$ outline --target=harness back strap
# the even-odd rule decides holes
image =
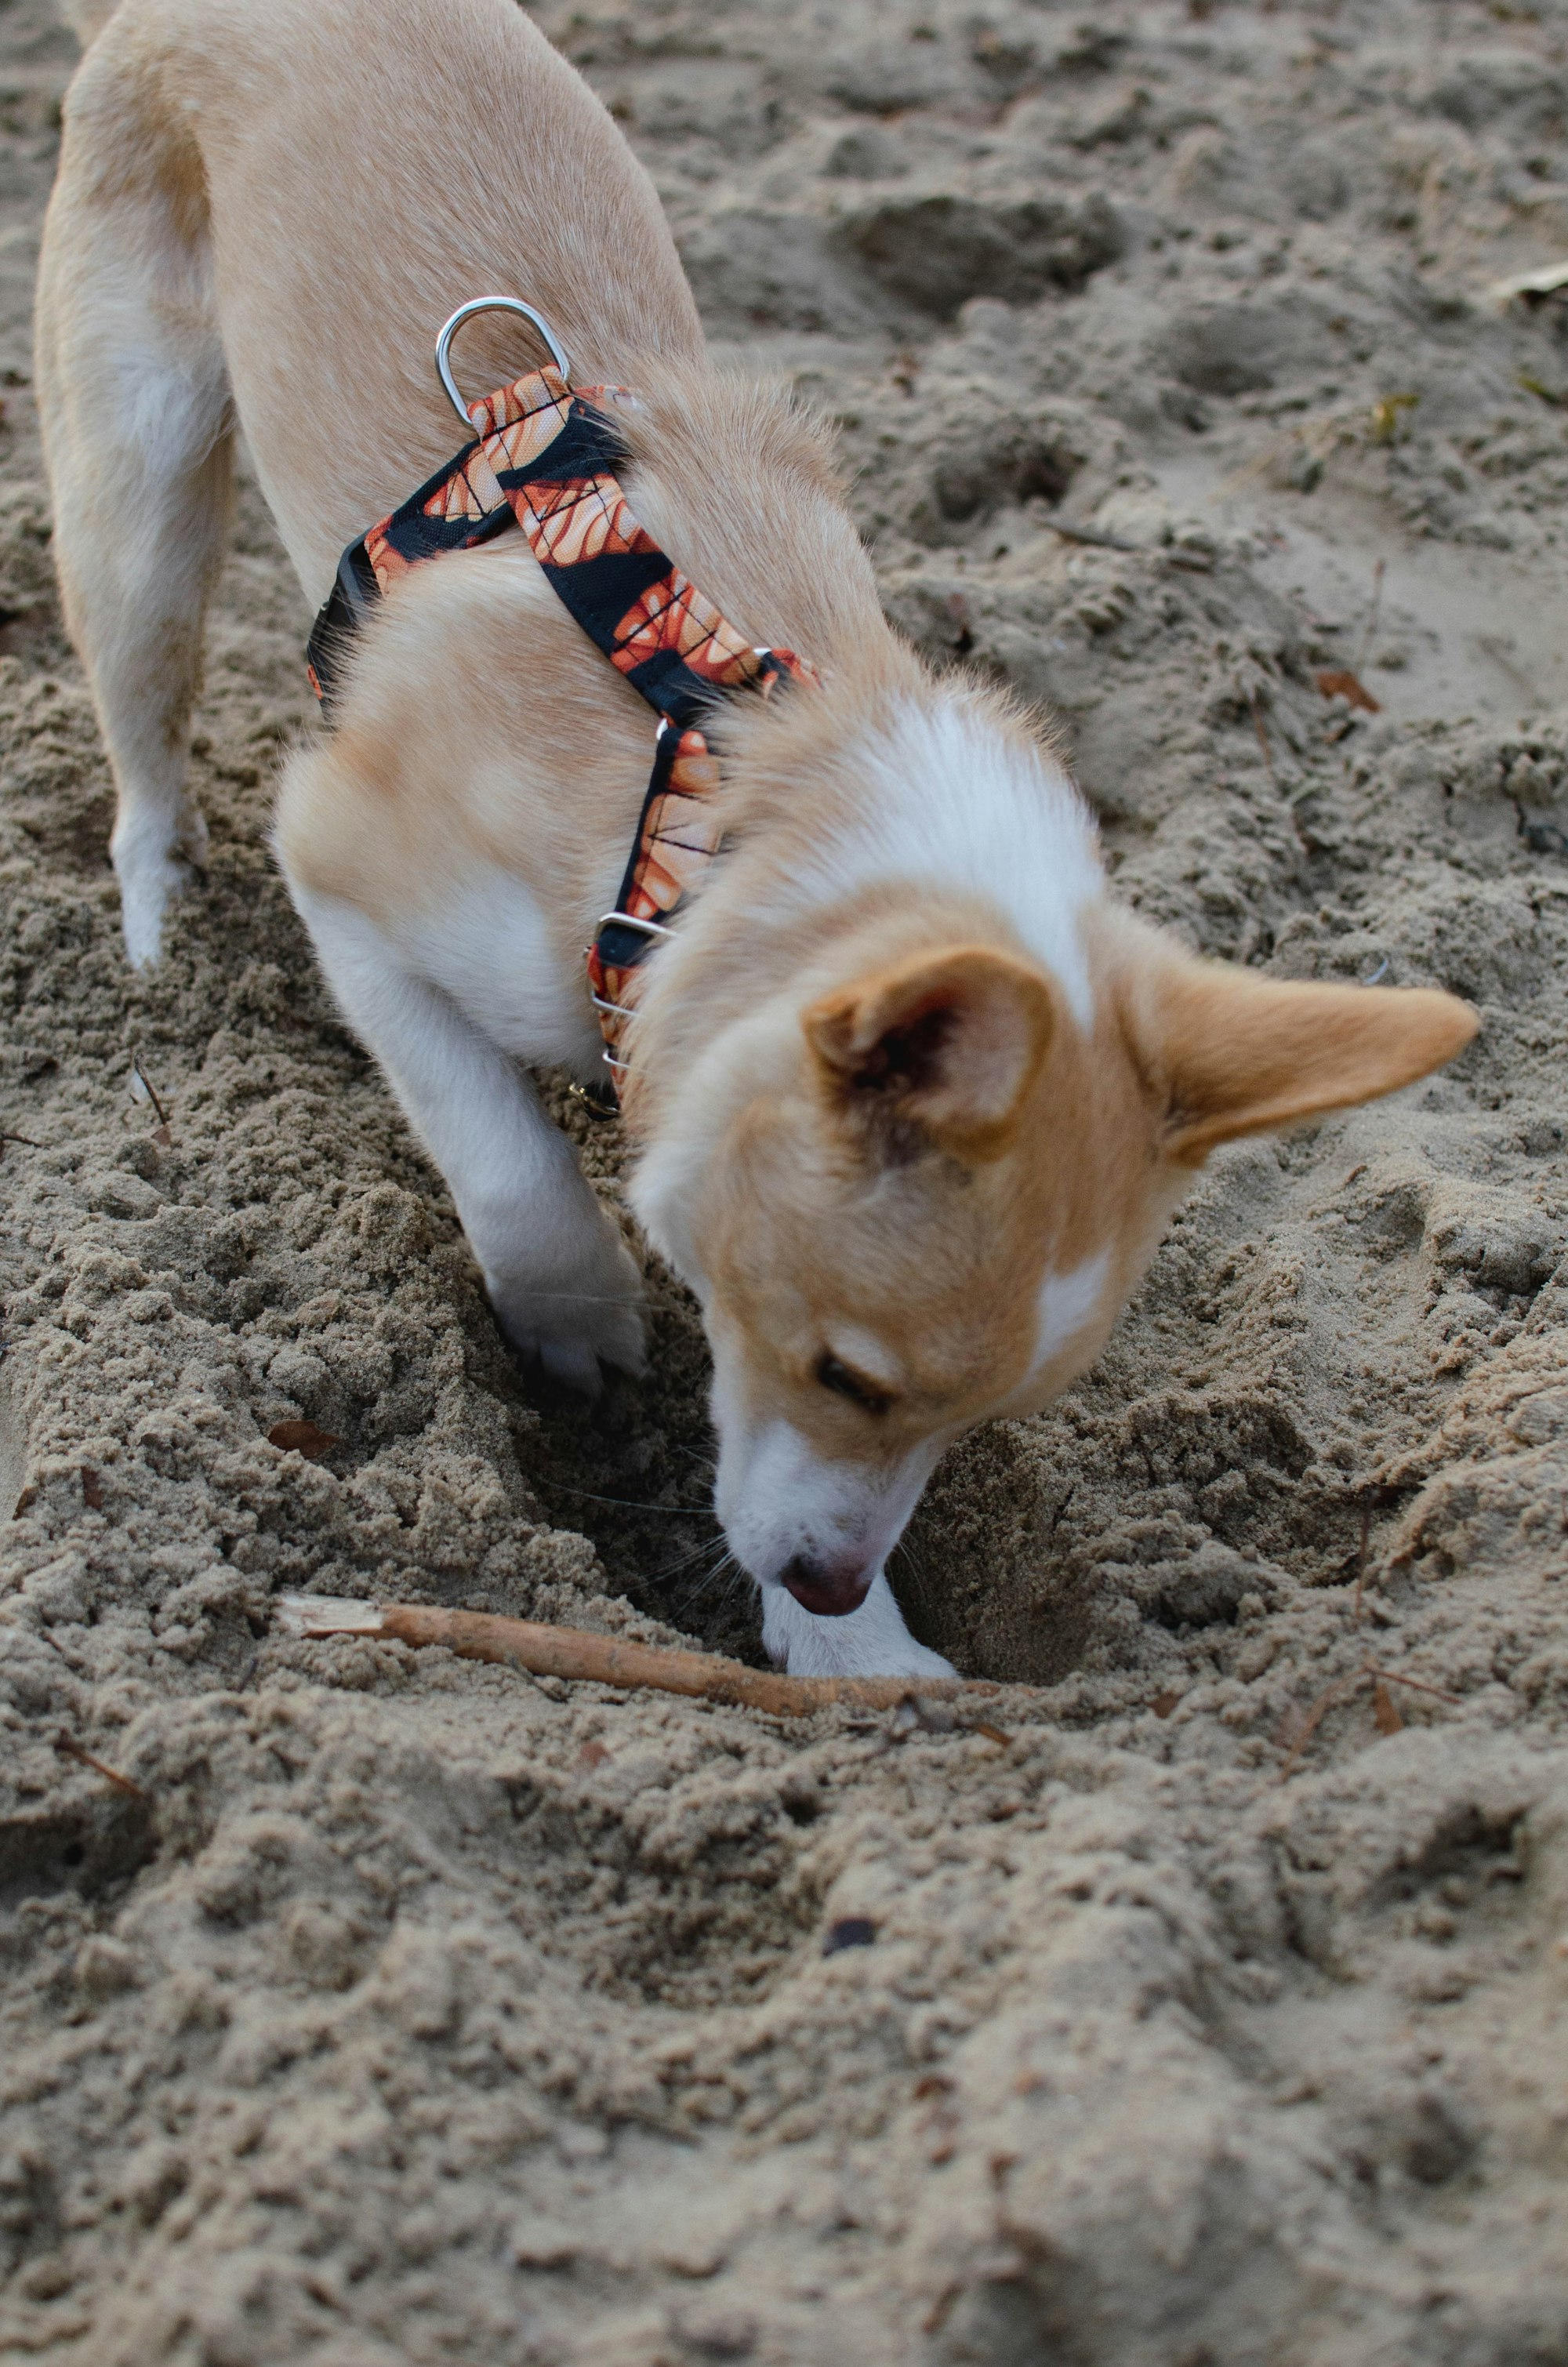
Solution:
[[[380,597],[414,565],[488,540],[516,520],[555,592],[584,630],[660,717],[652,771],[615,912],[603,919],[588,957],[589,980],[613,1072],[625,1069],[618,1048],[638,997],[638,968],[722,844],[717,765],[699,724],[717,697],[748,686],[768,695],[781,675],[817,681],[814,669],[787,650],[754,648],[675,567],[633,515],[617,478],[630,452],[599,402],[625,398],[624,389],[573,389],[549,366],[467,406],[477,436],[399,507],[344,551],[333,592],[314,624],[308,649],[310,685],[330,716],[344,651]]]

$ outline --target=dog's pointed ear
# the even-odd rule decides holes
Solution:
[[[1374,1099],[1416,1080],[1451,1059],[1473,1036],[1480,1021],[1471,1006],[1441,991],[1277,981],[1238,968],[1176,955],[1137,964],[1127,1012],[1136,1059],[1161,1113],[1161,1148],[1179,1166],[1199,1167],[1214,1146],[1239,1137],[1283,1128],[1316,1115]]]
[[[908,958],[824,996],[806,1011],[802,1023],[823,1091],[852,1119],[908,1125],[963,1158],[982,1161],[1000,1155],[1050,1041],[1055,1019],[1051,987],[1043,975],[1023,960],[980,946],[957,946]]]

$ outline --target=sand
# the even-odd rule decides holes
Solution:
[[[307,619],[254,490],[246,492],[215,618],[195,760],[213,862],[145,983],[120,958],[104,755],[54,606],[28,359],[29,282],[72,45],[39,0],[0,10],[0,1172],[5,1320],[0,1583],[0,2357],[77,2367],[664,2367],[716,2360],[897,2367],[1551,2367],[1568,2359],[1568,1193],[1562,1059],[1568,1026],[1568,305],[1489,302],[1499,277],[1568,253],[1568,14],[1558,0],[1346,0],[1324,6],[849,5],[541,6],[659,177],[716,341],[835,416],[891,614],[934,655],[1005,678],[1063,719],[1122,892],[1200,946],[1285,976],[1442,983],[1478,1002],[1484,1031],[1449,1073],[1382,1106],[1217,1158],[1094,1373],[1045,1416],[978,1433],[940,1471],[897,1573],[919,1632],[1002,1689],[986,1708],[805,1721],[539,1682],[390,1645],[280,1641],[267,1606],[285,1589],[445,1602],[758,1654],[748,1591],[716,1576],[701,1331],[682,1293],[653,1271],[654,1368],[589,1412],[526,1384],[502,1350],[445,1191],[324,996],[265,847],[276,750],[310,723],[299,653]],[[618,1206],[620,1140],[560,1102],[600,1189]],[[266,1441],[291,1419],[337,1440],[317,1461]]]

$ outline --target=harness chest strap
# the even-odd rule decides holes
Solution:
[[[700,724],[716,697],[746,687],[768,695],[781,676],[818,681],[814,668],[785,649],[755,649],[672,563],[632,514],[616,475],[630,455],[599,400],[615,400],[623,390],[570,388],[561,371],[548,366],[466,406],[477,436],[397,509],[348,548],[309,640],[310,686],[330,716],[341,655],[372,607],[400,577],[422,562],[481,543],[517,522],[550,583],[578,623],[660,717],[651,776],[614,912],[604,917],[588,955],[588,976],[612,1073],[625,1070],[619,1047],[640,992],[639,968],[722,844],[718,767]]]

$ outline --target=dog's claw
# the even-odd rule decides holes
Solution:
[[[518,1358],[541,1369],[551,1381],[592,1399],[603,1392],[605,1367],[639,1378],[648,1366],[640,1303],[641,1275],[623,1243],[615,1239],[611,1257],[582,1281],[581,1292],[504,1283],[487,1275],[487,1286],[500,1324]]]
[[[549,1380],[594,1399],[603,1390],[603,1373],[599,1358],[592,1347],[581,1342],[539,1341],[534,1349],[537,1361]]]

